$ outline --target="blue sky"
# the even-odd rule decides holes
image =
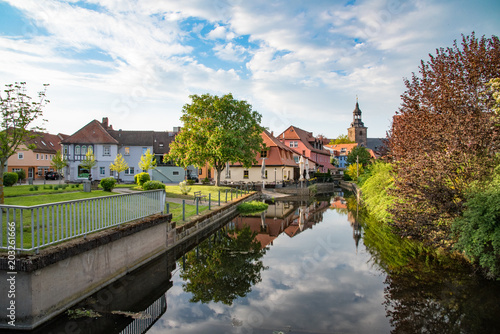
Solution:
[[[63,1],[53,0],[0,0],[0,85],[25,80],[33,97],[45,82],[50,84],[47,94],[51,102],[44,110],[45,126],[49,132],[71,134],[92,120],[108,117],[115,129],[134,130],[169,130],[180,125],[182,106],[190,101],[189,95],[206,93],[221,95],[231,92],[236,98],[248,101],[263,116],[262,125],[277,134],[292,125],[332,138],[348,132],[357,95],[369,137],[383,137],[390,126],[392,117],[400,104],[400,96],[404,91],[403,79],[418,71],[418,64],[437,48],[450,46],[463,35],[475,31],[476,35],[490,37],[500,32],[500,4],[497,0],[487,1],[374,0],[356,1],[314,0],[310,1],[226,0],[144,0],[140,1],[114,0]]]

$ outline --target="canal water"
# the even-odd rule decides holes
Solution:
[[[271,202],[266,213],[245,217],[239,216],[191,250],[173,250],[95,294],[45,326],[37,329],[35,333],[253,333],[279,334],[285,333],[500,333],[500,282],[483,280],[467,268],[442,259],[420,258],[417,253],[413,259],[402,260],[388,249],[380,235],[378,243],[356,204],[338,196],[314,202]]]

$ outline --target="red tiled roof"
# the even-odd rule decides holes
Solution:
[[[314,148],[311,144],[311,142],[318,141],[322,143],[322,141],[314,137],[312,132],[308,132],[304,130],[294,126],[290,126],[290,127],[283,132],[283,133],[278,136],[278,139],[283,139],[287,140],[294,139],[299,139],[310,151],[326,155],[329,155],[329,152],[323,149]]]
[[[31,133],[38,136],[25,142],[28,145],[35,145],[33,152],[53,154],[57,153],[61,148],[60,141],[68,137],[68,135],[60,134],[55,135],[55,134],[44,133],[36,132]]]
[[[118,141],[111,136],[102,125],[99,121],[93,120],[72,135],[65,139],[60,143],[65,144],[118,144]]]

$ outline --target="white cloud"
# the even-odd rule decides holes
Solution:
[[[249,100],[263,115],[267,124],[299,123],[311,131],[333,137],[346,132],[357,93],[359,97],[369,135],[384,136],[404,88],[401,80],[417,70],[420,59],[424,59],[438,47],[450,46],[462,33],[493,34],[499,31],[500,25],[494,14],[499,5],[492,1],[487,4],[475,5],[463,0],[438,2],[420,0],[413,2],[393,0],[361,0],[347,6],[329,1],[302,2],[293,0],[284,5],[278,2],[221,0],[213,2],[198,0],[141,1],[103,0],[86,1],[90,9],[81,6],[82,1],[31,0],[19,1],[9,0],[10,4],[24,13],[21,37],[0,33],[0,73],[6,82],[21,80],[37,85],[44,82],[51,83],[52,103],[46,110],[60,120],[68,108],[105,114],[118,110],[116,100],[125,101],[130,116],[123,117],[123,128],[135,128],[137,123],[132,121],[136,112],[168,116],[168,122],[177,125],[179,112],[190,94],[208,92],[220,94],[230,92]],[[55,123],[52,132],[58,132],[57,126],[70,127],[69,131],[80,128],[82,124]],[[192,29],[186,32],[185,22],[190,22]]]

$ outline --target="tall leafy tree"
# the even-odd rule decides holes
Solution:
[[[68,162],[67,161],[62,154],[61,151],[57,151],[57,152],[53,157],[51,161],[51,166],[61,175],[62,175],[62,171],[64,167],[68,166]],[[61,178],[60,181],[59,183],[61,183]]]
[[[170,153],[164,156],[164,161],[172,160],[178,165],[185,168],[190,165],[201,167],[208,165],[217,171],[216,185],[220,185],[220,174],[224,169],[227,162],[240,163],[247,168],[256,162],[256,155],[263,147],[261,133],[263,129],[260,125],[261,115],[252,109],[251,105],[244,101],[234,99],[231,93],[221,97],[205,94],[200,96],[196,95],[190,96],[192,103],[184,105],[181,119],[183,126],[179,134],[175,137],[175,141],[170,144]]]
[[[119,180],[119,173],[128,169],[129,167],[122,155],[123,154],[117,154],[116,159],[115,157],[114,163],[109,165],[110,170],[116,171],[118,180]]]
[[[49,102],[46,98],[46,89],[48,85],[44,85],[44,90],[38,93],[38,98],[35,102],[31,97],[26,94],[26,82],[17,82],[14,84],[9,84],[5,85],[4,94],[0,94],[0,110],[2,114],[2,120],[0,126],[0,180],[3,180],[4,167],[7,162],[8,158],[21,149],[27,150],[35,148],[29,146],[21,148],[27,140],[35,138],[37,136],[35,132],[45,130],[39,126],[32,126],[32,123],[43,116],[43,107]],[[4,204],[4,197],[3,182],[0,182],[0,204]]]
[[[394,161],[395,182],[392,194],[398,199],[392,210],[396,227],[402,235],[418,238],[446,247],[450,245],[450,222],[462,213],[467,188],[474,181],[490,178],[498,160],[495,154],[499,150],[498,117],[491,109],[493,98],[486,85],[491,79],[500,77],[500,42],[497,36],[477,38],[473,35],[463,36],[461,45],[454,43],[452,47],[437,49],[435,55],[430,55],[430,60],[421,62],[419,75],[414,73],[411,79],[405,79],[406,90],[402,96],[402,104],[394,119],[391,132],[387,138],[391,157]]]
[[[156,168],[157,164],[155,157],[156,156],[152,153],[151,153],[149,149],[147,149],[145,153],[141,156],[140,162],[138,163],[139,167],[140,168],[145,171]]]
[[[365,147],[361,146],[357,145],[359,146],[354,147],[349,153],[346,160],[348,164],[354,164],[358,163],[364,166],[366,166],[370,163],[371,157],[370,153],[369,152]]]

